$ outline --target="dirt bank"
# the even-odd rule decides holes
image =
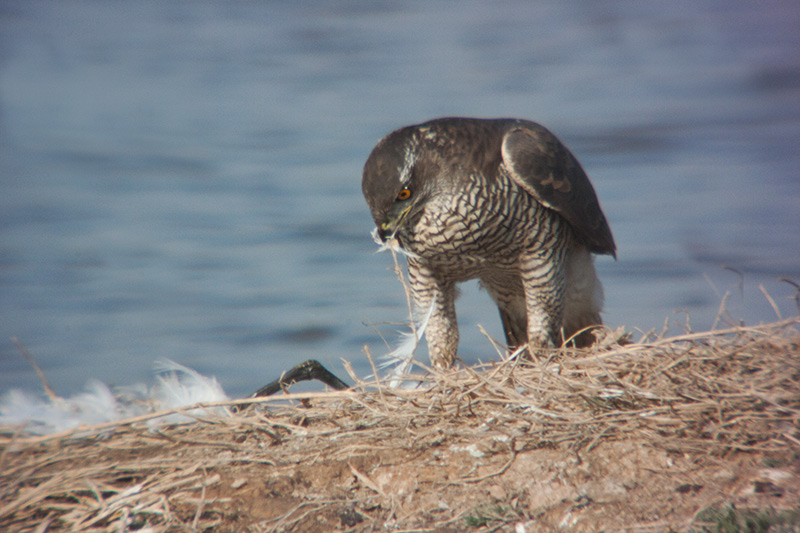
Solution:
[[[423,376],[425,390],[399,390],[360,381],[353,391],[292,394],[260,400],[260,405],[229,417],[198,418],[197,422],[148,430],[142,418],[48,437],[29,437],[14,428],[2,428],[0,463],[0,530],[171,531],[543,531],[560,528],[569,531],[649,531],[716,530],[724,524],[767,524],[788,532],[800,528],[800,340],[795,319],[756,328],[738,328],[620,346],[612,343],[589,351],[558,352],[546,361],[506,363]]]

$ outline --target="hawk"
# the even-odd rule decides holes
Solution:
[[[378,234],[384,242],[393,239],[407,254],[409,282],[415,307],[422,313],[431,312],[425,334],[432,365],[442,368],[450,367],[456,358],[459,336],[455,310],[456,284],[476,277],[497,304],[508,346],[512,350],[527,344],[532,353],[541,348],[557,346],[570,339],[580,346],[590,344],[594,338],[587,328],[601,324],[603,290],[594,268],[592,253],[616,256],[616,244],[589,179],[574,155],[554,134],[536,122],[516,119],[442,118],[398,129],[379,141],[365,163],[361,188],[377,227]]]

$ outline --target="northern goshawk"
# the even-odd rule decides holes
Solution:
[[[408,273],[414,302],[418,312],[431,312],[425,334],[432,364],[439,367],[451,367],[456,356],[459,336],[455,310],[456,283],[477,278],[497,304],[509,347],[513,349],[527,343],[533,353],[537,348],[558,346],[571,338],[579,345],[590,344],[594,337],[585,329],[600,324],[603,292],[594,268],[592,253],[616,256],[616,245],[592,185],[577,159],[555,135],[535,122],[512,119],[442,118],[396,130],[379,141],[363,167],[362,190],[383,242],[394,238],[408,256]]]

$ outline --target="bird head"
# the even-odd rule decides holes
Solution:
[[[362,178],[362,190],[376,224],[382,242],[399,235],[403,229],[412,227],[424,209],[425,204],[431,193],[428,187],[434,180],[424,178],[437,171],[428,159],[421,155],[425,152],[420,149],[420,137],[418,128],[410,127],[398,130],[383,138],[372,151],[365,165]]]

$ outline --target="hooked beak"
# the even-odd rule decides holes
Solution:
[[[387,242],[387,239],[392,239],[407,217],[408,214],[411,210],[412,206],[409,206],[401,212],[394,218],[382,223],[378,227],[378,235],[383,242]]]

